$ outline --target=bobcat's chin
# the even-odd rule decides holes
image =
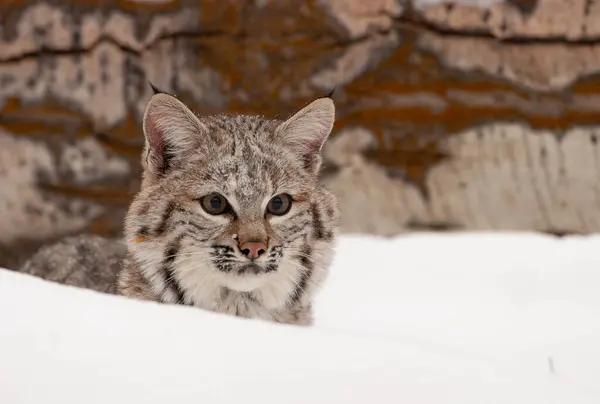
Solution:
[[[223,286],[235,291],[244,292],[249,292],[260,288],[268,282],[269,278],[271,278],[270,273],[263,272],[257,274],[253,272],[239,273],[235,273],[223,274],[222,279]]]

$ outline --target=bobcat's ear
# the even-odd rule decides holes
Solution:
[[[318,172],[321,162],[320,152],[333,127],[335,119],[335,106],[331,98],[319,98],[306,106],[276,128],[275,133],[276,140],[289,149],[301,158],[307,168],[312,171]]]
[[[193,147],[193,140],[207,130],[199,120],[183,103],[173,96],[160,92],[154,94],[147,105],[143,119],[143,130],[145,137],[144,164],[146,169],[156,175],[164,174],[170,168],[173,161],[185,151]]]

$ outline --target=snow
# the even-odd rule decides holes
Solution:
[[[424,234],[385,239],[361,236],[346,236],[341,239],[332,273],[316,302],[317,323],[310,329],[229,317],[192,308],[138,301],[55,284],[7,270],[0,270],[0,402],[4,404],[39,403],[168,403],[180,401],[210,403],[392,403],[434,404],[456,403],[567,404],[600,403],[600,236],[557,238],[525,234]]]

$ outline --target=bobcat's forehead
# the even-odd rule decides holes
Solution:
[[[263,135],[267,135],[273,132],[274,130],[281,122],[280,120],[267,118],[256,115],[231,115],[222,114],[205,117],[202,121],[209,130],[226,132],[242,138],[248,138],[249,135],[256,140]]]
[[[303,193],[314,184],[315,180],[306,174],[296,160],[280,147],[269,144],[268,137],[272,135],[267,129],[268,125],[258,126],[263,130],[256,133],[256,127],[247,125],[230,132],[225,132],[229,128],[225,125],[211,128],[219,133],[223,141],[220,147],[214,149],[208,157],[199,152],[189,157],[189,163],[183,166],[180,174],[191,187],[201,183],[206,187],[212,187],[214,191],[235,199],[241,208],[249,208],[276,194],[286,192],[292,194]]]

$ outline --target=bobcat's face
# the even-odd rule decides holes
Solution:
[[[157,94],[152,99],[145,116],[146,149],[144,162],[145,170],[143,188],[134,201],[127,215],[126,233],[131,242],[129,248],[155,289],[165,301],[196,303],[211,293],[223,293],[222,287],[238,292],[267,291],[278,301],[283,296],[295,300],[321,278],[314,267],[326,267],[338,214],[334,198],[319,185],[317,176],[320,164],[319,151],[333,124],[333,103],[328,99],[317,100],[285,122],[247,116],[218,116],[199,120],[175,98],[165,94]]]

